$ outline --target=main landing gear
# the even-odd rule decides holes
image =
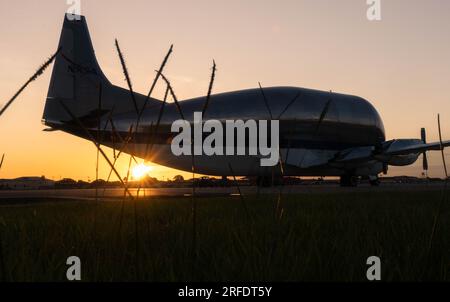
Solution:
[[[351,175],[342,175],[340,178],[340,183],[341,187],[357,187],[359,183],[360,179],[360,177],[359,176]],[[380,181],[378,176],[369,176],[368,179],[371,186],[378,186],[380,185]]]
[[[359,181],[359,177],[354,175],[342,175],[340,178],[340,186],[343,187],[355,187],[357,186]]]
[[[258,176],[256,182],[258,187],[266,187],[279,186],[283,184],[283,177],[279,176]]]

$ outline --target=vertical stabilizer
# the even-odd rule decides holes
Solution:
[[[56,58],[52,73],[46,102],[43,117],[44,122],[49,125],[58,124],[71,119],[70,118],[59,102],[64,102],[76,116],[80,117],[89,115],[98,108],[98,97],[101,85],[104,90],[110,88],[111,85],[102,72],[96,58],[84,15],[72,21],[68,19],[66,14],[59,43],[60,52]]]

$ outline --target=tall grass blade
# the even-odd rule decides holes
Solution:
[[[204,106],[202,110],[202,116],[205,116],[206,112],[208,108],[212,91],[214,82],[215,80],[216,68],[216,64],[214,60],[213,59],[213,63],[212,72],[209,84],[206,100]]]
[[[233,180],[238,191],[240,199],[247,217],[250,221],[251,217],[245,201],[238,182],[233,169],[231,163],[228,163],[228,164],[230,171],[231,174],[233,178]]]
[[[164,74],[158,71],[155,71],[160,74],[163,79],[166,83],[172,97],[176,105],[176,107],[181,117],[181,119],[186,120],[184,116],[183,112],[174,91],[170,82],[165,76]]]
[[[162,72],[163,72],[165,67],[167,63],[169,58],[173,51],[173,45],[172,43],[168,52],[163,60],[153,81],[150,89],[148,93],[144,103],[139,114],[139,121],[141,117],[149,100],[158,81]]]
[[[51,64],[58,54],[60,52],[61,48],[60,48],[39,68],[28,80],[13,96],[4,106],[0,111],[0,116],[4,115],[3,114],[8,108],[16,99],[25,89],[31,82],[35,81],[38,77],[42,75],[49,65]]]
[[[262,95],[263,96],[263,100],[267,109],[269,113],[270,119],[273,120],[273,117],[272,112],[267,99],[263,89],[260,82],[258,82],[259,87]]]
[[[440,144],[440,148],[442,156],[443,167],[446,179],[445,177],[444,187],[442,192],[442,196],[439,202],[433,222],[431,233],[428,246],[427,253],[426,265],[424,269],[423,278],[428,267],[429,261],[431,254],[433,243],[441,214],[443,205],[446,199],[447,195],[447,188],[449,179],[447,169],[445,158],[443,143],[442,136],[440,118],[440,114],[438,114],[438,128]]]
[[[2,168],[5,156],[5,154],[3,154],[0,162],[0,170]]]
[[[120,175],[111,162],[108,157],[102,149],[98,142],[97,142],[95,138],[91,133],[81,122],[70,110],[60,99],[60,103],[65,110],[78,125],[85,132],[88,137],[94,144],[98,149],[104,158],[113,170],[119,180],[122,184],[125,189],[125,190],[130,197],[131,199],[135,199],[131,193],[128,189]]]
[[[281,118],[287,111],[300,97],[302,95],[301,92],[298,92],[294,98],[286,105],[286,107],[282,110],[277,119],[280,120]]]
[[[136,114],[140,115],[139,114],[139,111],[137,103],[134,92],[132,86],[132,84],[127,67],[117,39],[115,39],[115,44],[116,48],[125,78],[126,81],[129,89],[132,101],[135,108]]]

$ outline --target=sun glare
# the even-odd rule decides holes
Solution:
[[[133,179],[138,180],[146,176],[151,170],[152,172],[152,167],[148,166],[144,164],[140,164],[135,166],[132,168],[132,173]]]

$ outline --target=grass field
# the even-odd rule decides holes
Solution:
[[[282,200],[283,213],[280,220],[273,218],[278,196],[268,195],[244,197],[251,217],[249,219],[238,197],[197,198],[197,230],[195,255],[193,249],[191,198],[153,198],[136,202],[126,201],[121,215],[122,202],[100,202],[74,201],[0,206],[0,230],[4,267],[3,277],[8,281],[66,281],[66,259],[73,255],[80,257],[82,264],[82,281],[366,281],[367,260],[368,256],[380,256],[382,263],[382,281],[450,281],[450,213],[448,200],[443,205],[430,255],[426,257],[434,217],[442,196],[440,191],[428,192],[382,192],[285,195]],[[134,214],[136,204],[137,221]]]

